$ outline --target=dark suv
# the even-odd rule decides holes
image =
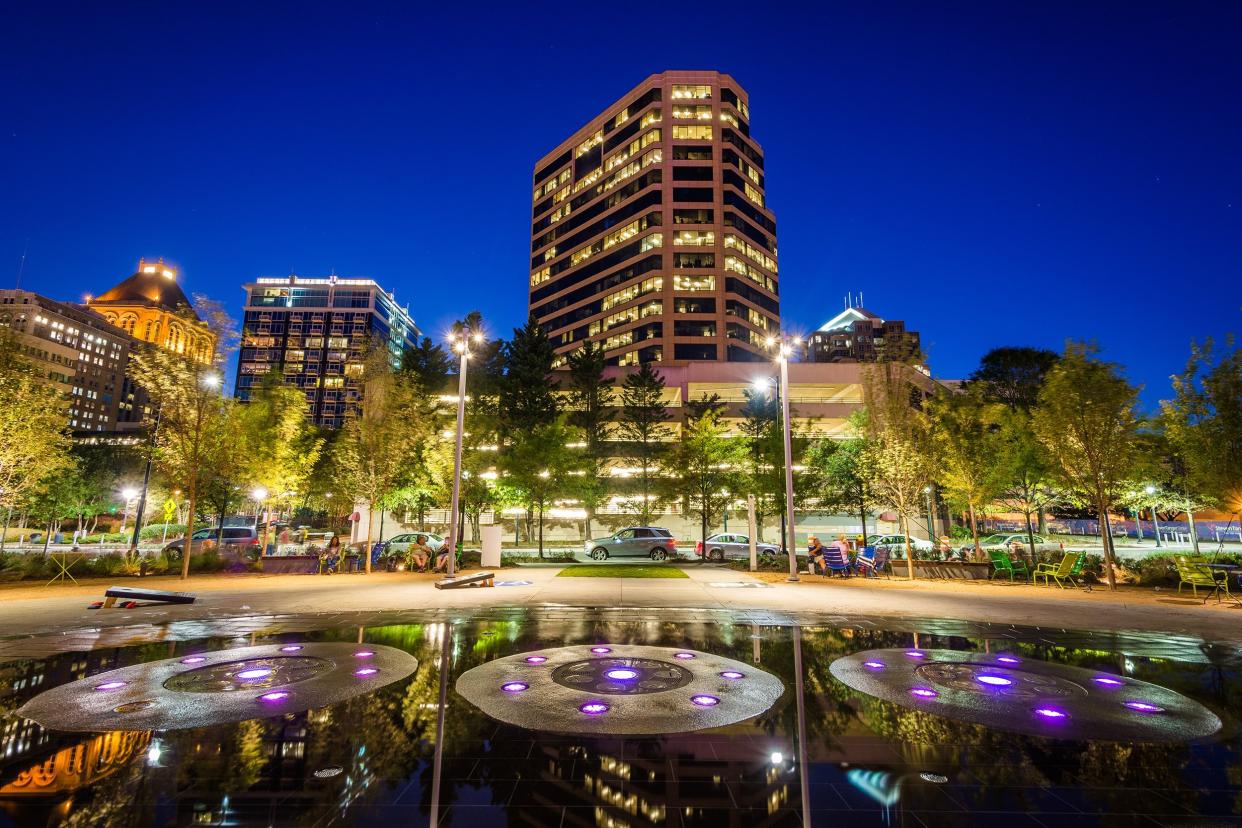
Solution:
[[[584,548],[590,558],[601,561],[613,557],[647,557],[654,561],[662,561],[671,556],[676,556],[677,544],[669,530],[657,527],[630,527],[618,531],[614,535],[586,541]]]
[[[207,528],[195,530],[192,541],[192,554],[198,554],[205,550],[216,550],[223,556],[239,556],[243,553],[259,550],[260,538],[254,527],[229,527],[225,526],[221,538],[221,530],[217,528]],[[184,545],[184,538],[179,538],[168,543],[163,550],[165,554],[179,557]]]

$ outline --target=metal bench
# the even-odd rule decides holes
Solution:
[[[451,589],[469,587],[494,587],[494,572],[481,572],[475,574],[460,576],[450,579],[446,578],[435,582],[435,588],[440,589]]]
[[[114,586],[108,588],[105,592],[105,599],[102,606],[108,608],[113,607],[117,600],[130,601],[141,601],[176,604],[193,604],[197,597],[191,593]]]

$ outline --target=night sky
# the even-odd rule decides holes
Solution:
[[[430,335],[475,307],[504,335],[526,315],[531,175],[534,161],[651,72],[713,68],[733,75],[750,94],[753,133],[767,153],[767,196],[778,218],[783,312],[787,325],[808,331],[841,310],[846,292],[864,292],[867,308],[920,330],[936,376],[964,377],[991,346],[1027,344],[1060,349],[1067,337],[1094,339],[1145,391],[1148,406],[1167,393],[1169,375],[1183,367],[1190,340],[1242,329],[1242,3],[1027,2],[798,4],[457,4],[426,12],[413,3],[31,3],[7,5],[0,40],[0,284],[11,286],[26,255],[22,287],[71,301],[105,289],[131,273],[139,257],[164,257],[181,268],[186,291],[212,294],[240,317],[241,283],[266,274],[371,276],[396,294]]]

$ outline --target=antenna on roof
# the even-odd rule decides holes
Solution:
[[[863,299],[863,294],[860,290],[859,299],[859,307],[865,307],[865,303]]]
[[[19,268],[17,273],[15,289],[20,290],[21,280],[24,273],[24,268],[27,257],[28,249],[28,239],[19,262]]]

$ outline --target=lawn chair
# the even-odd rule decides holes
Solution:
[[[1087,556],[1084,551],[1083,553],[1079,553],[1079,557],[1071,569],[1066,579],[1075,586],[1086,591],[1093,591],[1091,584],[1082,578],[1082,573],[1087,561]]]
[[[1002,550],[988,550],[988,552],[993,569],[989,576],[990,581],[997,575],[1003,573],[1007,574],[1010,581],[1014,581],[1015,575],[1020,575],[1029,580],[1030,574],[1025,561],[1013,561]]]
[[[854,562],[856,570],[865,577],[875,577],[875,563],[877,551],[875,546],[865,546],[857,555]]]
[[[822,554],[825,568],[824,577],[834,572],[841,572],[844,577],[849,577],[851,570],[851,564],[843,551],[833,545],[829,547],[825,547]]]
[[[1038,564],[1033,574],[1033,581],[1037,583],[1042,576],[1046,587],[1050,585],[1050,580],[1055,582],[1059,588],[1064,588],[1063,581],[1070,580],[1070,574],[1077,563],[1083,556],[1079,553],[1066,552],[1059,564],[1043,563]]]
[[[889,560],[890,558],[890,550],[886,547],[876,547],[875,552],[873,569],[875,573],[884,573],[886,578],[891,578],[892,570]]]
[[[1189,584],[1192,588],[1192,595],[1197,598],[1197,589],[1201,587],[1210,591],[1204,600],[1204,604],[1214,594],[1219,604],[1222,591],[1229,599],[1234,600],[1230,593],[1227,578],[1219,580],[1215,577],[1215,573],[1206,565],[1191,561],[1188,556],[1177,556],[1175,563],[1179,577],[1178,593],[1180,594],[1184,586]]]

